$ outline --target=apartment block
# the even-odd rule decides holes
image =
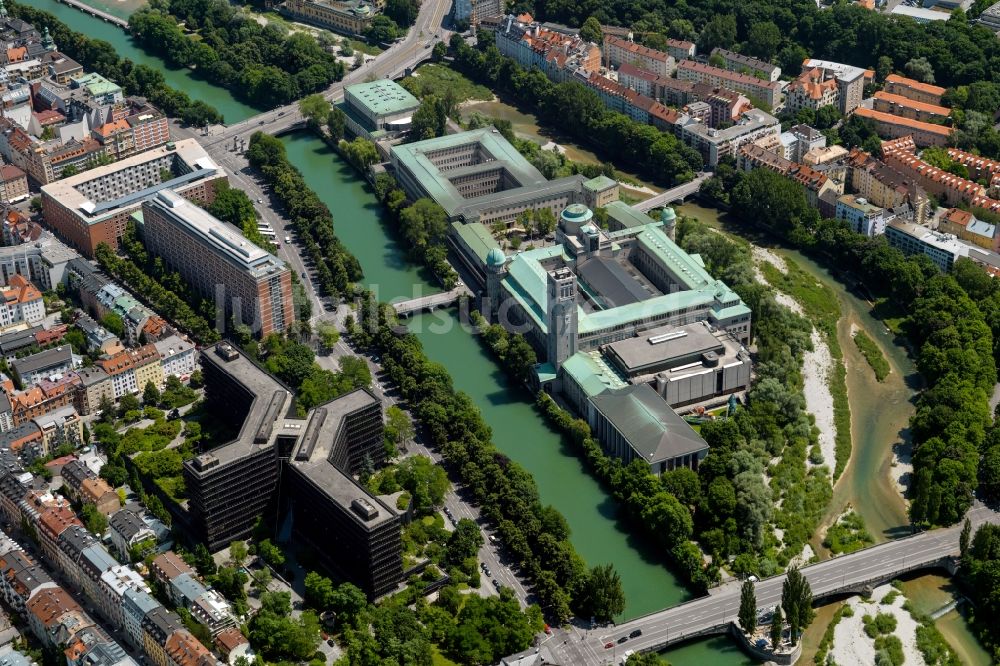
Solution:
[[[765,61],[728,50],[717,47],[711,51],[710,59],[717,57],[723,60],[725,69],[736,72],[747,74],[773,82],[779,80],[782,70],[777,66]]]
[[[163,145],[170,141],[168,119],[162,112],[146,102],[130,99],[126,108],[116,114],[117,118],[91,129],[91,137],[105,148],[105,152],[117,161]]]
[[[837,97],[837,107],[843,114],[847,114],[860,106],[864,93],[865,83],[873,78],[874,72],[845,64],[815,59],[806,59],[803,64],[803,73],[818,69],[821,70],[822,81],[835,80],[838,92]]]
[[[694,81],[659,76],[628,63],[623,63],[618,69],[618,82],[621,86],[632,89],[641,95],[652,98],[662,103],[680,107],[693,100]]]
[[[24,277],[19,274],[15,274],[10,277],[6,287],[0,287],[0,331],[16,326],[25,327],[40,324],[45,318],[46,312],[41,292]]]
[[[513,58],[521,68],[530,69],[536,67],[557,83],[574,80],[579,76],[586,77],[589,73],[599,71],[601,66],[601,50],[597,45],[582,40],[579,36],[549,29],[534,21],[530,14],[515,16],[511,15],[503,18],[496,26],[495,39],[496,45],[503,55]]]
[[[121,559],[128,560],[132,549],[140,543],[156,540],[156,534],[137,513],[127,508],[124,508],[110,516],[109,523],[109,530],[112,543],[119,554]]]
[[[0,166],[0,203],[7,204],[12,204],[28,198],[30,194],[26,175],[24,171],[12,164]]]
[[[197,350],[191,342],[176,335],[172,335],[155,342],[154,345],[160,355],[164,377],[173,376],[177,377],[183,381],[187,381],[192,373],[197,369]]]
[[[114,490],[106,481],[100,478],[84,462],[77,460],[72,460],[64,465],[61,472],[65,488],[69,494],[82,504],[93,504],[99,512],[106,516],[110,516],[121,508],[120,500]]]
[[[1000,237],[996,225],[988,223],[975,217],[970,211],[953,208],[945,213],[939,220],[938,231],[954,235],[960,239],[995,252],[1000,251]]]
[[[950,108],[916,101],[906,97],[889,93],[884,91],[877,91],[874,96],[874,110],[922,122],[943,122],[950,116]]]
[[[894,142],[883,142],[883,159],[889,166],[908,177],[913,179],[928,193],[949,205],[956,205],[961,202],[991,210],[1000,210],[1000,202],[986,197],[986,188],[977,183],[942,170],[923,161],[913,153],[913,140],[907,137]]]
[[[124,350],[110,356],[98,359],[95,364],[103,370],[111,380],[115,400],[119,399],[126,394],[136,394],[143,391],[147,383],[151,383],[158,388],[162,388],[164,381],[164,374],[158,351],[152,343],[137,348]]]
[[[950,127],[924,122],[865,108],[859,108],[854,112],[859,116],[873,121],[880,136],[892,139],[911,137],[918,146],[945,146],[949,141],[954,130]]]
[[[923,224],[926,220],[929,204],[928,196],[915,177],[906,176],[894,168],[858,149],[853,149],[847,159],[848,171],[845,180],[849,184],[850,191],[877,206],[887,209],[895,209],[906,204],[914,211],[914,219],[917,224]]]
[[[781,102],[781,85],[777,82],[765,81],[752,76],[730,71],[694,61],[682,61],[678,63],[677,74],[677,79],[708,83],[713,86],[722,87],[742,93],[759,100],[773,109]]]
[[[881,235],[885,232],[885,226],[888,220],[892,218],[892,214],[860,197],[848,194],[838,198],[836,209],[836,219],[847,221],[854,232],[870,237]]]
[[[1000,190],[1000,161],[993,160],[955,148],[947,148],[949,158],[958,163],[963,165],[968,169],[970,179],[977,181],[985,180],[989,185],[990,190],[994,192]]]
[[[194,139],[185,139],[148,150],[107,166],[96,168],[42,187],[43,214],[47,223],[62,237],[91,259],[98,244],[104,242],[115,250],[133,213],[140,209],[142,203],[166,188],[191,200],[208,204],[214,200],[216,182],[226,178],[224,171],[217,166]]]
[[[668,77],[672,75],[676,68],[675,58],[668,53],[638,44],[632,41],[609,35],[604,38],[603,45],[603,51],[605,63],[617,68],[623,64],[627,63],[660,76]]]
[[[886,76],[884,90],[888,93],[905,97],[922,103],[940,106],[942,101],[942,97],[947,90],[943,87],[932,85],[894,74]]]
[[[23,386],[29,387],[35,384],[41,379],[73,370],[75,365],[72,349],[69,345],[63,345],[14,360],[10,365],[20,379]]]
[[[280,259],[256,246],[230,227],[199,207],[191,204],[174,192],[165,189],[143,205],[146,248],[154,255],[161,257],[166,265],[179,273],[183,279],[205,298],[223,299],[227,320],[234,319],[249,326],[260,337],[285,331],[294,320],[290,271]]]

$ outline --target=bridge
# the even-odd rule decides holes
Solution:
[[[398,315],[405,316],[426,310],[430,311],[440,307],[447,307],[453,305],[462,297],[471,295],[471,291],[463,285],[455,288],[450,291],[393,303],[393,307]]]
[[[740,584],[730,583],[716,590],[709,596],[700,598],[611,627],[590,631],[585,638],[568,640],[564,631],[557,637],[567,641],[547,639],[550,648],[563,663],[596,665],[605,664],[626,649],[638,652],[656,651],[689,639],[727,633],[737,620],[740,600]],[[887,582],[907,573],[944,567],[953,573],[962,525],[929,531],[884,543],[805,567],[801,570],[809,582],[816,602],[857,593]],[[782,586],[785,578],[783,574],[760,581],[755,587],[758,609],[770,609],[780,603]],[[968,516],[974,527],[987,523],[1000,524],[1000,514],[980,505],[970,511]],[[619,645],[617,641],[637,630],[642,634]],[[603,646],[613,643],[612,650]]]
[[[708,173],[701,173],[694,179],[686,183],[680,185],[633,205],[633,208],[640,212],[645,213],[656,208],[663,207],[674,202],[680,201],[697,193],[702,183],[714,174]]]
[[[56,0],[90,15],[116,25],[123,29],[127,29],[128,21],[122,18],[95,8],[79,0]]]

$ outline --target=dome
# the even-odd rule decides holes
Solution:
[[[663,208],[660,217],[661,222],[666,223],[674,223],[676,219],[676,215],[672,207],[668,206]]]
[[[487,255],[486,261],[489,266],[500,266],[504,264],[506,260],[504,252],[499,248],[492,248]]]
[[[592,213],[588,207],[582,204],[572,204],[565,208],[561,214],[562,217],[567,220],[582,222],[588,220],[592,217]]]

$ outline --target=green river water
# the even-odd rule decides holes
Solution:
[[[442,363],[450,372],[457,387],[470,395],[490,425],[498,448],[529,470],[536,479],[542,500],[555,506],[567,517],[576,548],[590,565],[613,561],[621,576],[627,599],[626,619],[684,601],[689,595],[663,564],[663,559],[645,544],[627,533],[614,503],[586,471],[580,461],[540,419],[522,391],[509,385],[503,374],[474,337],[459,326],[455,314],[438,312],[414,318],[411,324],[432,359]],[[422,270],[409,263],[382,216],[381,209],[370,188],[339,157],[311,135],[299,134],[283,137],[288,154],[333,213],[338,236],[359,259],[365,271],[365,283],[384,300],[437,292]],[[220,109],[230,124],[255,114],[256,110],[234,99],[228,92],[192,76],[187,70],[170,69],[161,59],[142,53],[120,29],[51,0],[28,0],[28,4],[53,13],[75,30],[111,42],[123,57],[162,70],[169,84]],[[689,643],[662,653],[672,664],[725,666],[754,663],[726,637]],[[855,439],[858,456],[871,447],[874,452],[858,468],[883,467],[886,436],[897,436],[896,417],[889,427],[867,437],[879,446],[869,447]],[[912,371],[912,364],[892,345],[880,340],[899,378]],[[878,539],[890,536],[900,513],[891,506],[878,524]],[[846,300],[864,324],[875,325],[859,300],[848,294]],[[117,0],[93,3],[101,7],[114,6],[122,16],[127,14],[127,4],[113,5]],[[852,382],[849,375],[849,391],[861,391],[871,382]],[[873,420],[854,429],[856,437],[877,420],[872,412]],[[813,272],[823,270],[802,258],[796,257]],[[879,491],[865,498],[878,507]],[[877,410],[879,402],[873,394],[870,407]],[[895,393],[895,398],[907,403],[905,393]],[[847,496],[861,490],[853,482]],[[839,294],[845,291],[833,283]]]

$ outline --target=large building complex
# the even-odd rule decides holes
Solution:
[[[765,61],[721,48],[717,47],[711,51],[711,58],[719,58],[723,61],[725,69],[732,71],[748,74],[770,81],[777,81],[782,73],[780,67]]]
[[[678,63],[677,72],[677,79],[708,83],[713,86],[723,87],[745,94],[762,102],[772,109],[778,106],[781,101],[781,85],[778,81],[763,80],[754,76],[719,68],[692,60],[685,60]]]
[[[874,121],[876,129],[881,136],[893,139],[911,137],[916,144],[922,146],[946,146],[954,130],[947,126],[916,120],[901,116],[862,107],[854,112],[861,117]]]
[[[525,210],[548,208],[556,215],[569,204],[586,200],[587,192],[583,187],[585,177],[577,175],[549,181],[492,127],[391,147],[391,162],[397,179],[411,198],[429,197],[443,207],[451,220],[478,221],[488,226],[498,222],[511,223]]]
[[[226,318],[249,326],[260,337],[285,331],[294,320],[290,271],[281,260],[252,243],[236,230],[171,190],[161,191],[143,204],[143,235],[147,251],[162,258],[167,266],[176,271],[198,293],[224,307]]]
[[[198,537],[214,551],[248,535],[268,507],[290,516],[294,536],[313,546],[328,567],[362,588],[373,598],[391,591],[403,577],[400,528],[401,516],[392,506],[367,492],[351,475],[366,465],[384,462],[382,404],[365,390],[358,389],[311,410],[303,419],[295,415],[291,392],[225,342],[202,351],[202,363],[211,408],[224,415],[238,432],[236,438],[185,463],[184,476],[190,499],[183,516]]]
[[[528,340],[545,361],[536,368],[538,385],[544,390],[562,393],[591,426],[607,452],[627,462],[641,458],[655,474],[682,466],[696,467],[708,447],[671,407],[719,399],[749,387],[751,358],[744,347],[750,336],[750,310],[728,286],[710,276],[697,256],[685,253],[672,240],[675,217],[669,208],[658,222],[618,202],[607,203],[609,232],[596,227],[592,210],[581,204],[569,205],[561,214],[554,245],[528,250],[507,258],[498,246],[469,256],[468,262],[484,262],[485,288],[481,304],[485,315]],[[485,250],[490,244],[472,236],[456,247]]]
[[[675,58],[668,53],[638,44],[632,41],[609,35],[604,38],[603,44],[605,63],[618,68],[623,64],[627,63],[660,76],[672,76],[676,68]]]
[[[278,5],[279,12],[291,18],[313,24],[337,32],[350,35],[360,35],[365,32],[384,3],[377,0],[374,4],[363,0],[286,0]]]
[[[214,199],[216,182],[227,177],[194,139],[186,139],[141,153],[107,166],[100,167],[45,185],[42,189],[43,214],[47,223],[61,236],[87,256],[92,258],[98,244],[103,242],[116,249],[130,217],[147,200],[163,189],[171,189],[189,199],[209,203]]]

